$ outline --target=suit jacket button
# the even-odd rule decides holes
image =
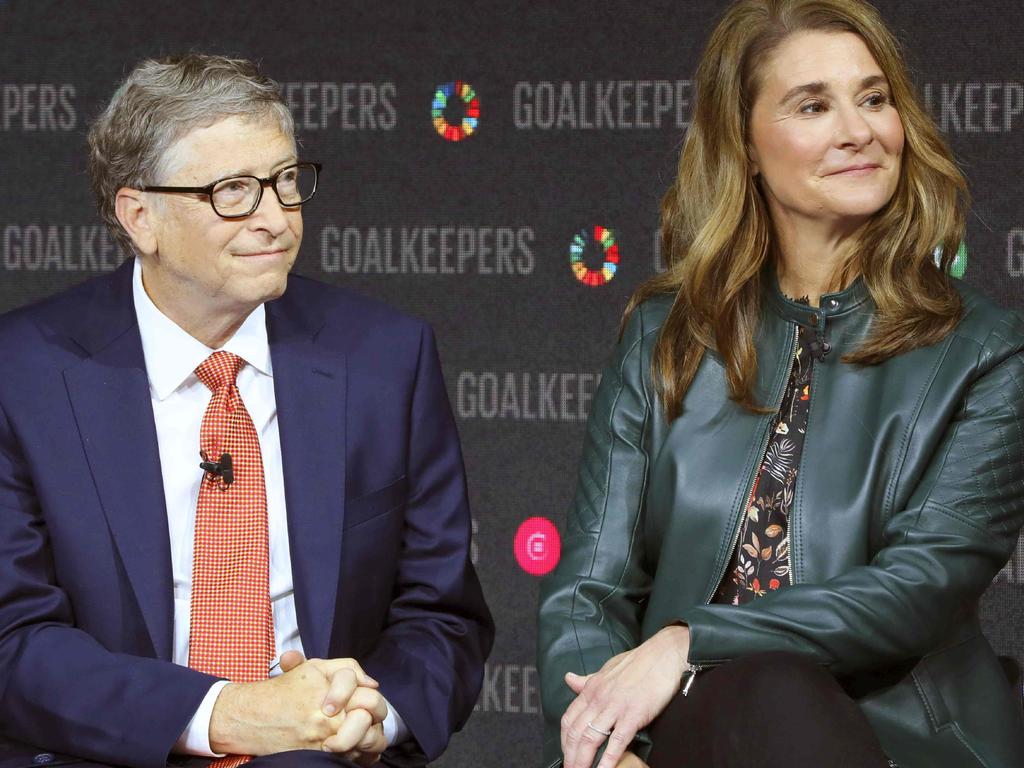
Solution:
[[[54,761],[55,757],[52,753],[48,753],[44,752],[38,754],[33,757],[33,763],[36,764],[41,765],[50,763]]]

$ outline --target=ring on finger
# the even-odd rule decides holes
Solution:
[[[587,728],[593,731],[606,737],[611,735],[612,730],[604,730],[595,726],[591,721],[586,724],[586,728]]]

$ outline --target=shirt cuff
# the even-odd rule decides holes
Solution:
[[[210,757],[224,757],[223,753],[214,753],[211,749],[209,738],[209,732],[210,722],[215,704],[223,688],[228,685],[230,681],[222,680],[213,684],[204,698],[190,722],[172,749],[173,753]]]
[[[382,724],[383,728],[383,734],[388,747],[394,746],[408,740],[410,733],[402,718],[387,700],[386,697],[382,696],[387,706],[387,714]]]

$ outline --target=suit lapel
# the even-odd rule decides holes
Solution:
[[[341,563],[342,518],[345,493],[346,419],[346,359],[341,353],[319,347],[314,339],[323,321],[307,316],[297,301],[289,301],[287,291],[284,298],[267,304],[268,326],[282,458],[295,603],[300,634],[307,657],[329,657]]]
[[[76,341],[91,355],[64,371],[65,383],[104,514],[146,624],[157,658],[172,660],[173,624],[173,588],[167,518],[157,439],[142,348],[131,297],[131,260],[98,287],[92,306],[81,323]]]
[[[107,280],[97,281],[96,293],[74,339],[89,355],[64,372],[66,386],[102,508],[146,624],[158,659],[171,660],[173,639],[173,584],[167,517],[158,446],[143,352],[132,300],[132,264],[130,260]],[[285,298],[267,304],[268,330],[274,375],[297,619],[307,656],[329,656],[341,566],[341,541],[345,491],[345,457],[346,359],[341,353],[319,347],[314,340],[324,321],[286,293]]]

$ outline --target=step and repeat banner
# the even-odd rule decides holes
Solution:
[[[301,157],[325,164],[319,193],[304,211],[306,234],[297,272],[356,289],[430,321],[437,330],[449,392],[463,441],[474,520],[473,554],[499,629],[475,715],[439,764],[452,767],[536,764],[540,746],[538,679],[534,657],[537,581],[557,560],[559,532],[572,496],[585,421],[625,303],[636,287],[661,268],[657,234],[659,198],[673,177],[677,154],[691,118],[697,57],[724,4],[712,0],[545,3],[516,0],[433,3],[403,1],[353,2],[69,2],[6,0],[0,12],[0,312],[16,307],[116,267],[125,257],[95,214],[86,176],[86,129],[125,72],[141,58],[198,49],[255,59],[282,85],[302,142]],[[1024,27],[1012,1],[983,0],[970,6],[919,0],[879,0],[880,9],[906,45],[920,94],[971,180],[974,200],[961,277],[1007,307],[1024,307],[1024,203],[1019,193],[1024,164]],[[1024,662],[1024,546],[988,591],[983,606],[986,632],[998,651]]]

